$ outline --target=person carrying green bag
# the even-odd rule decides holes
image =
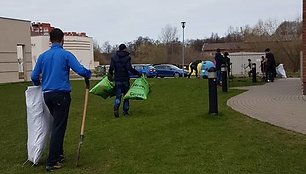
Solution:
[[[117,119],[119,116],[119,109],[121,101],[122,95],[124,95],[128,92],[130,85],[130,81],[129,72],[139,76],[140,77],[143,75],[140,73],[132,67],[130,54],[127,50],[127,48],[125,44],[121,44],[119,45],[119,49],[111,58],[111,62],[109,70],[109,80],[112,80],[114,75],[115,87],[115,96],[114,107],[114,115]],[[129,101],[128,99],[124,99],[123,104],[123,113],[125,116],[129,115],[128,110],[129,112]]]
[[[104,76],[101,81],[92,88],[89,92],[96,95],[100,96],[105,99],[109,97],[111,97],[115,95],[115,90],[114,92],[115,86],[114,82],[110,81],[107,76]]]
[[[129,90],[124,97],[124,99],[142,100],[146,100],[148,96],[149,92],[149,84],[145,78],[143,77],[139,78],[137,78],[134,82]]]

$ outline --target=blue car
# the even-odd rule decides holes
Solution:
[[[154,65],[155,68],[157,72],[157,77],[162,77],[160,78],[167,77],[182,77],[184,73],[184,77],[187,77],[188,73],[188,71],[186,70],[181,69],[174,65],[170,64],[160,64],[158,65]]]
[[[148,64],[134,64],[133,67],[134,68],[139,72],[143,74],[145,76],[149,78],[151,77],[152,78],[157,76],[157,74],[156,70],[152,65]],[[130,73],[130,77],[135,78],[139,76]]]
[[[211,61],[203,61],[202,64],[200,72],[200,77],[206,79],[208,76],[208,69],[212,67],[215,67],[215,64]]]

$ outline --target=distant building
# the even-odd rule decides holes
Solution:
[[[95,68],[93,52],[93,40],[92,38],[87,36],[85,32],[64,32],[65,36],[64,37],[64,48],[74,54],[82,65],[84,65],[86,68],[93,69]],[[49,34],[52,30],[54,27],[50,26],[52,25],[48,23],[32,23],[31,31],[32,37],[31,36],[32,50],[32,69],[35,66],[38,56],[45,51],[51,46],[51,44],[49,40]]]
[[[93,52],[93,40],[91,37],[71,36],[66,36],[68,35],[64,36],[64,48],[74,54],[82,65],[84,65],[86,68],[93,69],[95,68]],[[31,37],[32,49],[32,59],[33,69],[35,65],[37,60],[37,59],[41,53],[42,53],[47,50],[48,50],[51,45],[51,43],[49,40],[49,36],[33,36]]]
[[[246,68],[248,65],[248,59],[250,59],[252,63],[256,63],[256,71],[260,73],[261,75],[260,67],[261,61],[261,57],[264,56],[265,56],[265,52],[237,52],[235,53],[229,53],[230,62],[232,63],[231,67],[231,71],[232,75],[245,76],[247,76],[249,71],[250,71],[250,67]]]
[[[49,35],[49,33],[53,30],[54,26],[53,28],[50,23],[44,23],[36,22],[38,23],[33,22],[31,25],[31,34],[32,36],[41,35]]]
[[[30,33],[31,22],[25,20],[15,19],[0,17],[0,60],[0,83],[14,82],[23,81],[29,81],[30,79],[32,69],[31,52],[31,31]]]
[[[240,43],[204,43],[202,47],[202,52],[205,54],[210,56],[214,56],[216,52],[216,51],[218,48],[222,51],[221,52],[227,51],[228,52],[236,52],[245,51],[241,48]]]

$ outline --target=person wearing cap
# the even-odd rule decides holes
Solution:
[[[64,40],[64,33],[58,28],[54,28],[50,33],[50,40],[52,44],[50,49],[41,54],[38,59],[33,71],[31,77],[33,84],[37,86],[40,85],[42,86],[44,100],[53,118],[52,128],[49,149],[49,156],[47,160],[46,170],[51,173],[54,169],[58,169],[63,167],[64,156],[63,145],[65,133],[66,130],[71,100],[70,94],[71,88],[69,77],[70,69],[71,69],[79,75],[84,77],[88,79],[91,77],[91,71],[82,66],[77,59],[71,52],[67,51],[63,48]]]
[[[128,91],[130,87],[130,82],[129,71],[133,74],[137,75],[141,78],[142,74],[132,67],[130,54],[127,50],[127,48],[125,44],[120,44],[119,46],[119,50],[111,57],[111,61],[109,70],[109,74],[108,78],[115,81],[115,92],[114,111],[114,115],[117,119],[119,116],[119,109],[121,101],[122,96],[126,94]],[[123,113],[126,117],[127,116],[129,115],[128,110],[129,112],[129,101],[128,99],[124,99],[123,104]]]
[[[276,65],[274,56],[272,52],[271,52],[269,48],[267,48],[266,50],[265,48],[266,58],[266,74],[267,82],[273,82],[274,80],[275,74],[276,76]]]

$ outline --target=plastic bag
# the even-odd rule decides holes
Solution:
[[[149,97],[148,96],[150,89],[149,84],[145,78],[143,77],[139,78],[137,78],[134,82],[129,90],[124,97],[124,99],[141,100],[145,100]]]
[[[101,81],[92,88],[89,92],[96,95],[100,96],[105,99],[109,97],[111,97],[115,95],[115,90],[114,92],[115,86],[114,82],[110,81],[107,76],[104,76]]]
[[[37,164],[42,155],[47,142],[50,137],[52,123],[53,119],[44,101],[41,86],[30,86],[25,92],[26,100],[27,116],[28,138],[27,142],[28,154],[28,160],[32,162],[33,164]]]

